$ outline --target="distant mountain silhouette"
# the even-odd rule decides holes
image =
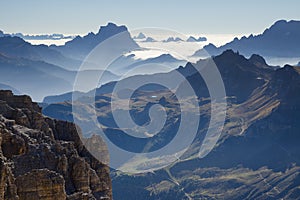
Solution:
[[[73,91],[75,92],[71,92],[65,93],[61,95],[46,96],[43,100],[43,103],[48,104],[56,103],[57,102],[72,101],[72,96],[83,96],[84,94],[83,92]]]
[[[166,43],[171,42],[176,42],[183,41],[181,38],[177,37],[173,38],[175,37],[169,37],[168,39],[161,41]]]
[[[177,59],[171,55],[169,54],[163,54],[159,56],[153,58],[143,59],[136,59],[132,53],[131,55],[127,56],[122,56],[117,59],[111,63],[107,69],[113,73],[121,76],[130,71],[133,72],[133,69],[139,69],[138,73],[141,74],[152,74],[157,73],[166,72],[166,68],[169,68],[168,72],[169,71],[176,68],[180,65],[182,65],[186,64],[186,61]]]
[[[16,58],[4,56],[3,54],[0,54],[0,78],[1,82],[10,86],[18,90],[24,94],[32,94],[34,99],[40,100],[48,94],[56,94],[61,93],[72,90],[72,83],[66,80],[70,76],[72,72],[66,70],[57,66],[40,61],[32,61],[27,59],[21,58]],[[61,77],[57,77],[60,75]]]
[[[10,34],[10,36],[15,37],[13,36],[19,37],[25,40],[54,40],[69,39],[73,39],[73,36],[66,36],[62,34],[50,34],[34,35],[25,35],[21,33],[13,33],[15,34]]]
[[[197,40],[195,37],[191,36],[185,41],[190,42],[202,42],[207,41],[207,38],[205,37],[199,37]]]
[[[0,79],[2,84],[8,85],[16,89],[17,93],[22,93],[29,94],[35,99],[41,101],[43,97],[47,96],[51,94],[59,94],[67,92],[72,90],[73,86],[77,73],[76,71],[70,71],[55,65],[50,64],[43,61],[34,61],[27,59],[23,58],[9,57],[0,53]],[[113,80],[117,80],[119,78],[117,76],[109,72],[105,72],[106,82]],[[87,76],[87,78],[96,74],[97,75],[96,71],[83,71],[81,75]]]
[[[121,75],[128,71],[140,66],[147,65],[155,64],[168,65],[172,70],[172,66],[175,70],[179,65],[185,65],[187,61],[177,59],[172,56],[173,55],[167,54],[162,54],[160,56],[143,60],[134,60],[132,57],[135,55],[123,56],[121,57],[113,63],[111,65],[108,69],[119,75]],[[74,92],[69,92],[57,95],[50,95],[45,97],[43,101],[43,103],[49,104],[58,102],[71,101],[72,99],[72,95],[75,96],[85,96],[91,94],[93,94],[93,91],[86,93],[76,91]],[[97,90],[98,94],[101,94],[111,92],[112,87],[114,86],[113,81],[112,83],[108,83],[101,87],[101,90]],[[108,75],[106,76],[112,80],[112,81],[117,79],[117,77],[112,75]],[[147,74],[146,72],[150,73],[151,69],[147,70],[145,70],[145,72],[140,74]],[[123,68],[119,69],[119,64],[123,62]],[[193,68],[188,63],[186,68]],[[157,73],[157,69],[156,69],[150,74]],[[161,79],[160,75],[158,75],[158,79]],[[187,75],[193,72],[188,72],[190,73],[184,74]],[[108,82],[108,79],[104,81]],[[181,68],[178,69],[181,70]],[[186,72],[181,72],[184,73]],[[135,76],[138,77],[140,76]]]
[[[51,48],[60,52],[64,55],[71,58],[83,60],[91,50],[95,48],[98,44],[115,35],[118,34],[122,33],[122,42],[128,46],[133,48],[137,48],[139,47],[134,41],[131,37],[130,34],[125,26],[117,26],[117,25],[113,23],[109,23],[105,26],[101,26],[98,33],[96,33],[96,34],[92,32],[87,35],[82,37],[78,36],[72,40],[67,42],[66,43],[66,44],[62,46],[58,46],[52,45],[50,46]]]
[[[8,34],[4,34],[1,30],[0,35],[0,53],[10,56],[15,57],[21,57],[32,60],[38,61],[42,61],[63,67],[69,70],[78,70],[82,62],[85,58],[98,44],[115,35],[122,33],[122,45],[131,48],[138,48],[139,46],[134,42],[125,26],[118,26],[112,23],[109,23],[105,26],[101,26],[99,32],[95,34],[91,32],[87,35],[83,37],[78,36],[64,45],[60,46],[52,45],[49,47],[45,45],[33,45],[27,42],[20,38],[24,36],[22,33],[16,35],[20,37],[13,37]],[[50,37],[65,37],[62,35],[54,34]],[[116,46],[120,45],[120,41],[117,43],[113,44],[113,37],[111,46]],[[44,35],[40,37],[45,38]]]
[[[144,41],[141,42],[156,42],[156,40],[155,39],[151,37],[147,37]]]
[[[145,33],[144,35],[141,31],[138,35],[139,36],[134,36],[133,39],[145,39],[146,38]]]
[[[71,39],[74,37],[72,36],[66,36],[62,34],[48,34],[32,35],[25,34],[27,35],[25,35],[21,33],[17,33],[7,34],[0,30],[0,37],[10,36],[13,37],[17,37],[21,38],[25,40],[56,40],[67,39]]]
[[[1,53],[8,56],[15,57],[24,58],[36,61],[43,61],[56,65],[61,66],[67,69],[74,69],[74,66],[79,66],[81,62],[75,59],[71,59],[63,55],[59,52],[55,50],[49,48],[48,46],[44,45],[33,45],[29,43],[18,37],[4,36],[6,37],[0,37],[0,53]]]
[[[152,62],[160,63],[171,62],[169,63],[173,62],[177,62],[182,61],[182,60],[177,59],[171,55],[169,54],[163,54],[159,56],[154,58],[147,59],[147,62],[154,63]]]
[[[15,87],[15,93],[21,92],[31,95],[34,99],[39,101],[43,99],[44,96],[55,95],[71,91],[78,70],[82,61],[89,52],[97,45],[101,42],[119,33],[122,33],[122,38],[115,43],[113,37],[111,48],[114,44],[118,48],[119,43],[124,43],[123,46],[134,48],[138,48],[138,46],[132,39],[125,26],[120,26],[110,23],[106,26],[101,27],[97,34],[90,33],[90,34],[84,37],[78,37],[63,46],[59,46],[33,45],[20,38],[23,34],[19,34],[20,37],[13,37],[0,31],[0,75],[1,79],[0,83],[14,87],[9,89],[13,90]],[[93,67],[92,69],[86,69],[80,74],[88,78],[95,76],[104,71],[93,64],[87,63]],[[106,70],[100,84],[119,79],[119,77]],[[60,37],[63,35],[53,35],[53,37]],[[72,56],[68,55],[69,52]]]
[[[245,36],[240,39],[235,38],[234,40],[220,47],[217,47],[212,44],[207,45],[202,49],[196,52],[195,52],[194,56],[202,56],[206,54],[205,51],[212,55],[217,55],[224,51],[228,49],[233,49],[234,51],[238,51],[245,56],[249,56],[253,54],[253,53],[261,55],[265,57],[299,57],[300,53],[300,21],[290,21],[280,20],[273,24],[270,28],[266,29],[263,33],[259,35],[246,37]]]

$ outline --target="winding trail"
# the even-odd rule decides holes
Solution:
[[[178,181],[171,173],[169,169],[170,168],[166,168],[165,170],[167,173],[169,177],[169,180],[175,184],[180,187],[180,191],[182,191],[189,200],[193,200],[193,199],[189,194],[185,192],[184,187],[182,187]]]

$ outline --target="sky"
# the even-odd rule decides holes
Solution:
[[[156,27],[170,29],[187,34],[241,34],[260,33],[279,19],[293,20],[300,20],[300,0],[254,0],[250,1],[234,0],[153,0],[60,0],[1,0],[0,5],[0,30],[9,33],[21,32],[27,34],[61,33],[66,34],[85,34],[92,31],[98,33],[99,26],[107,24],[109,22],[125,25],[130,29],[136,29],[148,27]]]

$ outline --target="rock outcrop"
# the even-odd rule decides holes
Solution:
[[[97,160],[89,153],[81,142],[79,129],[73,123],[46,118],[41,113],[41,109],[37,103],[33,103],[30,97],[26,96],[14,96],[11,91],[2,91],[0,93],[0,142],[1,146],[0,151],[0,199],[18,200],[53,199],[57,200],[66,199],[70,200],[77,199],[112,199],[111,190],[111,181],[109,175],[109,168]]]

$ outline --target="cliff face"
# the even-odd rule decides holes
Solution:
[[[58,200],[65,199],[112,199],[111,190],[111,181],[109,175],[109,168],[94,158],[86,149],[81,142],[80,137],[74,124],[72,123],[46,118],[41,114],[41,110],[37,104],[32,102],[30,97],[26,96],[14,96],[11,91],[0,91],[0,195],[0,199],[8,199],[12,200],[19,199],[31,200],[40,199],[54,199]]]

